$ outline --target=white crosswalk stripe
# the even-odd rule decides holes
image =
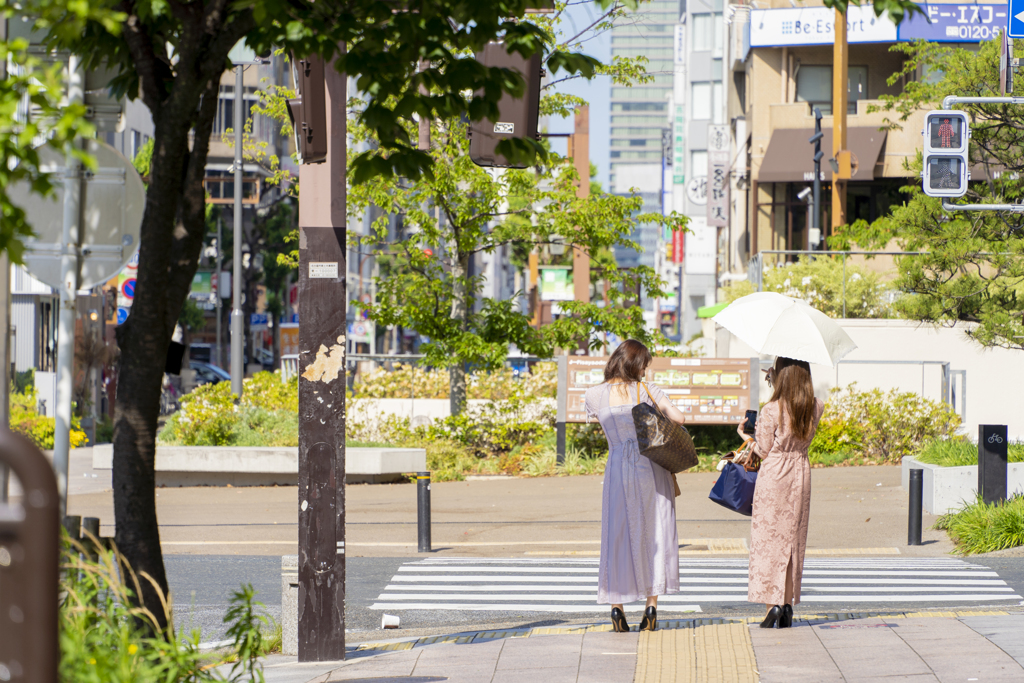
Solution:
[[[598,559],[484,558],[431,558],[403,564],[370,608],[381,610],[438,610],[525,611],[579,613],[608,611],[606,605],[597,605]],[[1022,601],[1021,597],[993,570],[952,558],[808,558],[804,565],[802,603],[855,604],[913,603],[964,606]],[[680,592],[659,597],[659,612],[700,612],[700,603],[742,603],[747,601],[747,559],[680,558]],[[642,601],[625,607],[630,611],[643,611]]]

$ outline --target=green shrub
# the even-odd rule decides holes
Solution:
[[[229,381],[204,385],[182,397],[180,410],[169,418],[158,439],[161,443],[192,446],[202,445],[211,446],[298,446],[298,380],[296,376],[283,383],[278,373],[261,372],[243,381],[243,397],[236,406]]]
[[[96,443],[100,444],[111,443],[113,438],[114,425],[112,420],[109,415],[103,415],[97,423],[95,432],[96,434]]]
[[[10,417],[11,430],[22,434],[32,441],[39,449],[49,450],[54,448],[55,422],[55,417],[42,416],[37,413],[38,399],[33,380],[31,384],[27,384],[24,392],[11,391],[9,395]],[[72,426],[70,434],[70,444],[73,449],[86,445],[88,439],[86,433],[80,429],[80,418],[72,413]]]
[[[406,398],[441,399],[449,397],[449,373],[447,369],[439,368],[424,369],[410,364],[396,363],[393,370],[380,369],[362,378],[355,388],[355,395],[361,398]],[[533,365],[529,373],[518,375],[510,368],[471,373],[467,378],[467,395],[468,399],[506,400],[516,396],[526,395],[536,398],[557,396],[557,364],[553,362],[540,362]]]
[[[970,466],[978,464],[978,455],[977,444],[963,437],[954,437],[947,439],[940,439],[929,442],[916,458],[919,462],[947,467]],[[1008,462],[1024,462],[1024,443],[1017,442],[1008,444]]]
[[[937,520],[935,528],[946,530],[955,546],[955,553],[967,555],[989,552],[1024,545],[1024,496],[1016,496],[1005,502],[988,505],[979,499],[956,512],[943,515]]]
[[[567,448],[571,447],[579,450],[587,457],[597,457],[606,456],[608,452],[608,444],[603,430],[597,422],[579,424],[571,423],[566,425],[566,434]]]
[[[841,257],[817,257],[812,259],[802,255],[797,262],[780,264],[777,268],[766,264],[763,270],[763,290],[777,292],[805,301],[830,317],[839,318],[843,316],[844,278],[843,262]],[[845,290],[846,318],[877,318],[896,317],[889,301],[891,289],[882,283],[878,274],[860,266],[847,263],[845,270]],[[747,281],[740,281],[725,287],[726,300],[730,302],[755,291],[753,285]]]
[[[877,389],[861,392],[852,384],[844,390],[833,389],[828,400],[816,434],[809,449],[810,460],[822,463],[852,456],[860,457],[862,462],[898,464],[903,456],[918,454],[928,441],[952,436],[960,424],[960,418],[949,405],[924,398],[912,392],[882,391]]]

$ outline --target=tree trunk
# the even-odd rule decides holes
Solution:
[[[164,363],[173,331],[197,268],[205,231],[205,196],[202,182],[217,99],[223,56],[214,62],[219,70],[197,68],[196,80],[171,94],[162,107],[153,110],[156,143],[141,232],[137,289],[130,317],[116,330],[120,351],[113,445],[113,484],[117,547],[139,580],[140,592],[135,600],[151,612],[159,628],[168,628],[168,618],[160,593],[167,595],[167,581],[163,563],[155,501],[155,446]],[[190,132],[194,129],[194,145],[189,149]]]
[[[468,322],[468,306],[469,292],[467,284],[467,279],[469,267],[469,255],[456,252],[457,256],[453,263],[452,277],[453,287],[453,293],[451,319],[458,322],[460,329],[465,330]],[[465,407],[467,398],[466,375],[465,363],[460,361],[449,367],[450,381],[450,411],[453,416],[460,414]]]

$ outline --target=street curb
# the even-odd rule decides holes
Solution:
[[[580,634],[594,632],[609,632],[613,629],[609,623],[594,623],[560,627],[542,627],[522,629],[492,630],[420,637],[363,643],[345,648],[351,653],[378,653],[409,650],[417,647],[477,643],[509,638],[525,638],[537,636]],[[859,612],[794,615],[794,622],[821,623],[859,619],[876,618],[899,619],[929,617],[955,618],[973,616],[1005,616],[1012,613],[1004,610],[958,610],[954,611],[915,612]],[[673,619],[659,620],[659,630],[695,629],[702,626],[712,626],[760,623],[762,617]],[[630,630],[635,632],[638,626],[634,625]]]

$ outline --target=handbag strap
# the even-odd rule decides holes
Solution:
[[[648,395],[651,400],[652,404],[655,409],[663,418],[665,417],[663,413],[660,409],[657,403],[653,398],[653,396],[644,382],[638,382],[638,384],[643,386]],[[639,397],[639,386],[637,389],[637,404],[639,405],[640,402]]]

